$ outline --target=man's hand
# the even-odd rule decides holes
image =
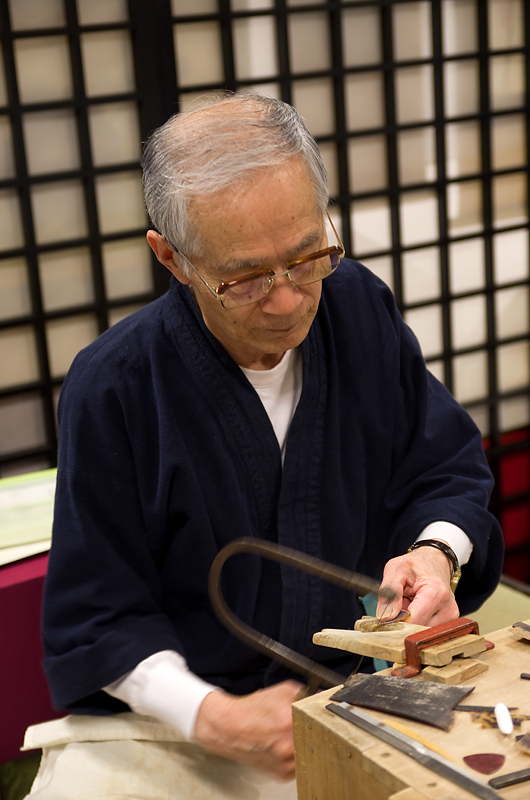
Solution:
[[[281,780],[287,781],[294,778],[295,770],[291,707],[302,685],[289,680],[241,697],[222,692],[214,691],[206,696],[200,707],[195,726],[194,739],[212,753],[253,767]]]
[[[459,618],[459,610],[450,586],[451,574],[451,566],[447,557],[437,549],[425,546],[399,557],[392,559],[386,564],[381,585],[392,588],[397,596],[391,604],[384,600],[379,601],[376,614],[377,618],[391,618],[397,615],[401,608],[408,609],[411,615],[410,623],[433,626]]]

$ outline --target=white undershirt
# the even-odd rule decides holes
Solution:
[[[132,710],[140,714],[153,717],[171,726],[188,739],[192,739],[199,708],[206,695],[219,688],[204,681],[189,670],[184,658],[175,651],[162,651],[152,655],[141,662],[130,672],[104,688],[107,693],[127,703]],[[283,460],[288,430],[301,394],[302,386],[302,359],[300,347],[287,352],[277,366],[269,370],[241,369],[258,394],[268,414],[279,443]],[[417,539],[438,538],[447,542],[455,552],[461,565],[468,563],[472,550],[472,545],[466,534],[454,524],[443,521],[436,521],[427,526]]]
[[[280,362],[270,370],[255,370],[241,367],[243,372],[259,396],[267,412],[280,446],[283,461],[288,430],[301,395],[302,385],[302,356],[299,347],[286,352]]]

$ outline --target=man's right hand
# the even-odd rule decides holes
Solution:
[[[222,691],[215,691],[208,694],[201,704],[195,725],[194,740],[211,752],[231,760],[251,766],[268,774],[279,780],[287,781],[294,779],[295,769],[291,706],[302,686],[292,679],[241,697],[235,696]]]

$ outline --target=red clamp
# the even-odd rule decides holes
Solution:
[[[441,644],[464,635],[471,634],[479,635],[479,627],[476,621],[466,618],[460,618],[407,636],[404,641],[406,658],[406,666],[394,668],[391,676],[407,678],[417,676],[421,671],[421,664],[420,651],[432,646]],[[486,641],[486,650],[494,649],[494,644]]]

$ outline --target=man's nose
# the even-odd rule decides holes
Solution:
[[[295,311],[303,301],[303,294],[299,287],[294,284],[286,275],[275,277],[273,285],[261,303],[263,310],[268,313],[280,315],[286,315]]]

